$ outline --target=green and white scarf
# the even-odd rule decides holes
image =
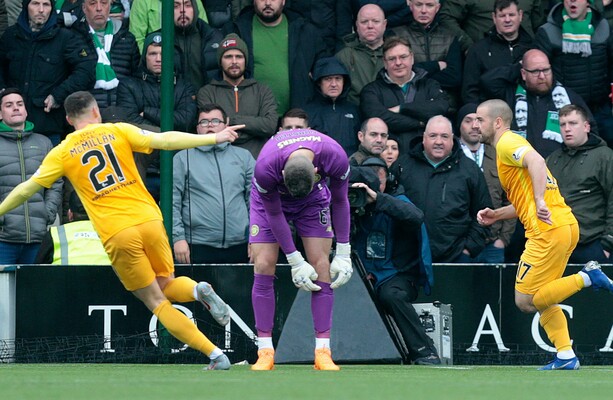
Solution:
[[[95,45],[98,58],[96,66],[96,82],[94,88],[98,89],[109,90],[116,88],[119,82],[114,71],[111,66],[110,61],[110,51],[113,38],[113,24],[109,19],[107,22],[104,34],[104,47],[101,43],[94,29],[90,25],[90,34]]]
[[[557,110],[549,110],[547,114],[547,119],[545,129],[541,134],[542,139],[557,141],[559,143],[563,142],[559,124],[559,109],[566,105],[571,103],[566,89],[560,84],[556,83],[551,92],[553,102]],[[515,107],[514,109],[515,123],[517,127],[517,133],[525,138],[527,137],[528,113],[527,92],[521,85],[518,85],[515,94]]]
[[[594,32],[594,28],[591,23],[592,19],[592,10],[588,7],[586,18],[582,21],[571,19],[563,8],[562,12],[563,21],[562,28],[562,52],[565,53],[581,54],[581,57],[588,57],[592,54],[591,45],[591,38]]]

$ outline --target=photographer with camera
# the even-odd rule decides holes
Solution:
[[[389,174],[387,164],[379,157],[366,158],[359,167],[352,167],[351,187],[350,191],[354,193],[364,192],[365,202],[361,204],[359,195],[350,196],[350,205],[354,210],[360,208],[361,212],[354,212],[352,246],[362,262],[368,275],[368,279],[373,281],[376,298],[388,314],[395,320],[409,351],[409,357],[414,364],[423,365],[437,365],[441,363],[432,339],[426,333],[412,304],[416,299],[421,285],[428,295],[432,278],[431,257],[428,238],[423,221],[423,212],[419,209],[405,196],[403,187],[397,184],[393,176]]]

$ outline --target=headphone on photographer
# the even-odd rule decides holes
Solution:
[[[373,166],[377,167],[381,167],[385,169],[386,173],[386,190],[391,190],[395,189],[397,185],[397,181],[395,175],[391,173],[386,162],[382,158],[378,157],[368,157],[359,165],[362,167]]]

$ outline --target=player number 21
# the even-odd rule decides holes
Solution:
[[[83,154],[81,161],[83,165],[87,165],[94,159],[98,163],[89,171],[89,177],[90,181],[97,192],[114,185],[115,183],[125,181],[125,176],[118,162],[112,146],[111,144],[104,144],[104,152],[100,149],[93,149]],[[99,179],[98,174],[102,171],[106,169],[109,163],[113,173],[110,173],[103,177],[104,180]]]

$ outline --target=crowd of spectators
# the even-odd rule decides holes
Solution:
[[[497,178],[494,148],[481,144],[473,121],[477,103],[494,97],[506,101],[515,114],[511,128],[523,136],[548,162],[570,206],[580,208],[577,214],[581,227],[581,260],[591,257],[606,262],[613,247],[608,223],[610,203],[613,124],[610,89],[613,81],[613,9],[612,0],[335,0],[174,0],[174,129],[202,133],[226,125],[245,124],[235,144],[185,152],[175,157],[175,249],[177,260],[223,261],[223,250],[217,258],[198,258],[192,246],[234,249],[233,255],[246,252],[250,176],[261,147],[279,128],[283,114],[340,142],[354,166],[371,157],[382,157],[408,197],[424,213],[435,262],[518,262],[512,246],[522,246],[523,229],[512,221],[486,230],[474,221],[477,209],[508,204]],[[12,146],[37,139],[41,157],[69,133],[62,104],[69,93],[88,89],[98,101],[104,122],[128,122],[159,131],[161,115],[161,2],[152,0],[0,0],[0,90],[8,90],[1,106],[0,139],[9,143],[0,149],[0,170],[12,171],[27,152],[13,152]],[[194,205],[207,200],[206,190],[223,191],[235,178],[237,212],[228,212],[223,201],[208,224],[217,227],[222,216],[233,219],[232,238],[205,238]],[[22,223],[27,232],[6,233],[7,221],[0,221],[0,244],[39,245],[51,217],[43,214],[53,211],[63,216],[57,195],[40,218],[25,206],[17,210],[11,229]],[[37,169],[33,158],[11,178],[0,173],[0,199]],[[159,168],[156,154],[137,158],[139,171],[153,193]],[[563,132],[560,109],[568,104],[579,107],[568,112],[566,123],[584,126],[578,142]],[[200,178],[212,174],[221,179],[213,185]],[[64,209],[70,196],[70,184],[64,184]],[[43,202],[51,195],[43,194],[32,201]],[[583,206],[587,202],[600,205],[597,210]],[[233,152],[225,147],[244,148],[247,152]],[[246,253],[236,259],[248,260]]]

